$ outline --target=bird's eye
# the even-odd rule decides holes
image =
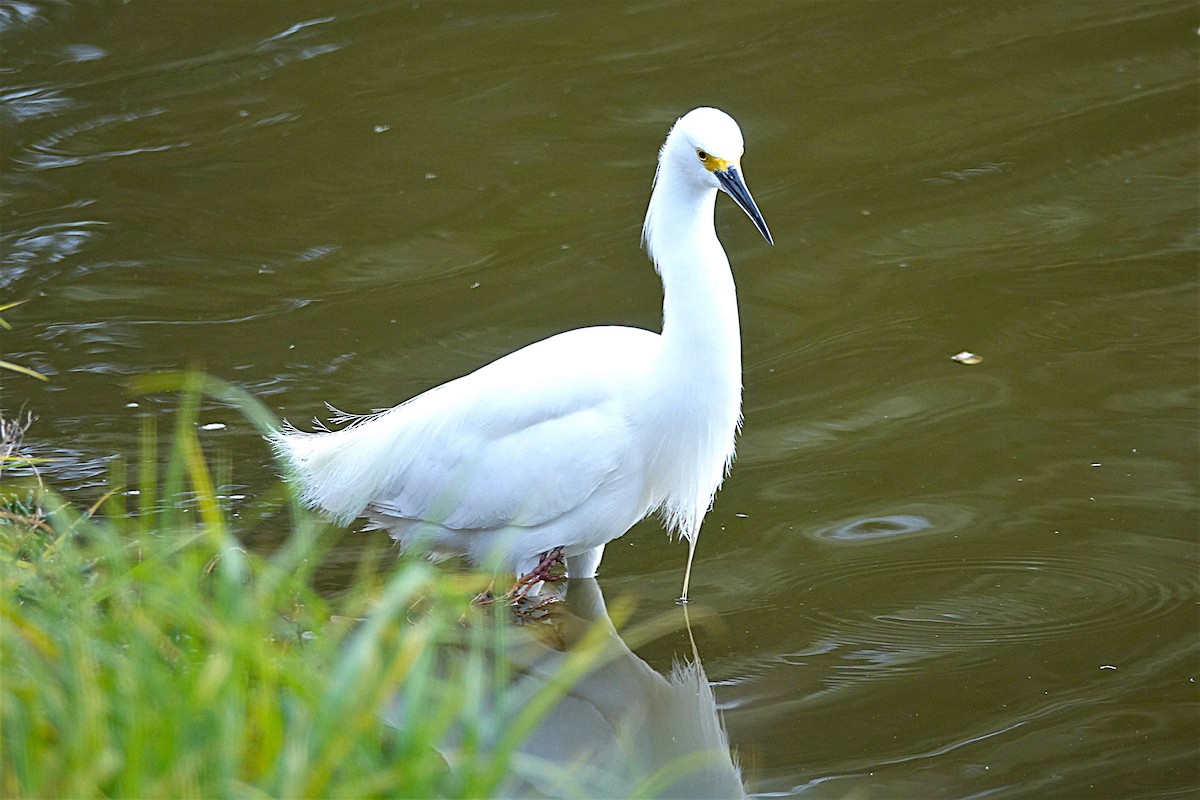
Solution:
[[[701,149],[696,150],[698,156],[701,161],[709,161],[710,156],[707,152]]]

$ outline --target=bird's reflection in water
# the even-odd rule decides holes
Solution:
[[[740,770],[732,754],[713,694],[698,658],[677,662],[669,675],[661,675],[631,651],[613,626],[596,579],[570,579],[564,601],[554,604],[542,622],[521,627],[516,644],[507,650],[509,685],[505,697],[525,699],[515,703],[488,703],[486,728],[501,736],[511,729],[530,699],[549,688],[571,655],[572,647],[589,634],[602,640],[600,653],[583,677],[574,681],[519,747],[505,783],[496,794],[502,797],[584,797],[741,798],[745,796]],[[458,757],[458,734],[453,734],[439,749],[453,770]],[[393,706],[386,719],[403,719],[402,709]]]

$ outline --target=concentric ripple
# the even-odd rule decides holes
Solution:
[[[870,513],[841,520],[817,529],[809,531],[808,535],[815,539],[825,542],[845,544],[865,543],[929,532],[946,533],[961,530],[972,522],[974,515],[966,509],[950,504],[913,504],[903,509],[903,513]]]
[[[969,560],[940,558],[927,560],[899,559],[884,562],[857,560],[825,570],[809,584],[815,593],[839,594],[869,581],[877,597],[879,585],[895,587],[896,606],[884,608],[867,604],[825,605],[826,611],[814,620],[827,636],[843,643],[909,650],[915,647],[926,653],[1014,642],[1035,642],[1097,628],[1145,624],[1160,617],[1197,595],[1196,587],[1187,584],[1164,556],[1160,565],[1143,553],[1137,559],[1119,549],[1107,548],[1080,553],[1040,555],[1036,557]],[[839,616],[839,607],[859,612]]]
[[[821,529],[812,534],[817,538],[841,541],[864,541],[906,535],[934,528],[933,522],[923,516],[913,515],[888,515],[860,518]]]

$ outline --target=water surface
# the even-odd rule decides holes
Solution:
[[[657,148],[674,118],[698,104],[719,105],[740,120],[747,140],[746,175],[777,242],[770,249],[732,203],[721,202],[717,221],[738,280],[745,358],[745,427],[735,468],[706,522],[693,581],[695,599],[720,621],[699,627],[696,641],[751,794],[767,797],[1187,797],[1199,790],[1197,697],[1198,373],[1196,6],[1177,2],[604,4],[498,3],[33,3],[0,4],[0,300],[27,299],[0,334],[4,356],[47,373],[49,384],[3,374],[0,404],[37,413],[30,446],[59,460],[45,472],[84,499],[99,494],[111,458],[134,450],[143,414],[169,415],[171,398],[130,398],[128,376],[194,364],[247,388],[296,422],[323,412],[322,402],[357,412],[388,406],[529,342],[569,327],[609,322],[655,327],[661,314],[658,282],[637,244]],[[646,618],[669,609],[680,583],[685,551],[648,521],[609,547],[599,582],[609,598],[635,592]],[[232,411],[208,407],[204,443],[228,459],[234,506],[268,496],[276,473],[260,440]],[[691,649],[683,632],[638,647],[638,657],[663,674]],[[949,360],[964,349],[983,357],[972,367]]]

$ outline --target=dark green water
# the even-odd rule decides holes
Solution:
[[[0,301],[30,299],[4,315],[16,330],[0,333],[2,356],[46,372],[50,384],[0,373],[0,405],[40,416],[29,436],[51,482],[94,498],[114,453],[133,453],[143,414],[165,414],[172,400],[127,396],[128,376],[195,363],[248,389],[297,422],[321,413],[324,400],[353,412],[388,406],[524,344],[570,327],[609,322],[655,327],[660,313],[658,282],[637,243],[657,150],[673,119],[698,104],[719,105],[740,120],[748,144],[744,170],[777,242],[770,249],[731,203],[722,201],[717,220],[738,281],[745,356],[745,425],[734,470],[706,521],[693,584],[697,609],[715,612],[696,639],[750,792],[759,796],[965,798],[1191,797],[1200,790],[1198,539],[1200,535],[1200,281],[1197,268],[1200,14],[1195,4],[1166,2],[639,3],[34,3],[0,3]],[[674,611],[685,553],[651,521],[609,546],[599,582],[608,598],[636,592],[643,617]],[[265,496],[275,479],[266,448],[230,410],[209,408],[204,443],[229,458],[236,504]],[[636,649],[660,673],[691,649],[682,631]],[[964,349],[983,356],[973,367],[949,360]]]

